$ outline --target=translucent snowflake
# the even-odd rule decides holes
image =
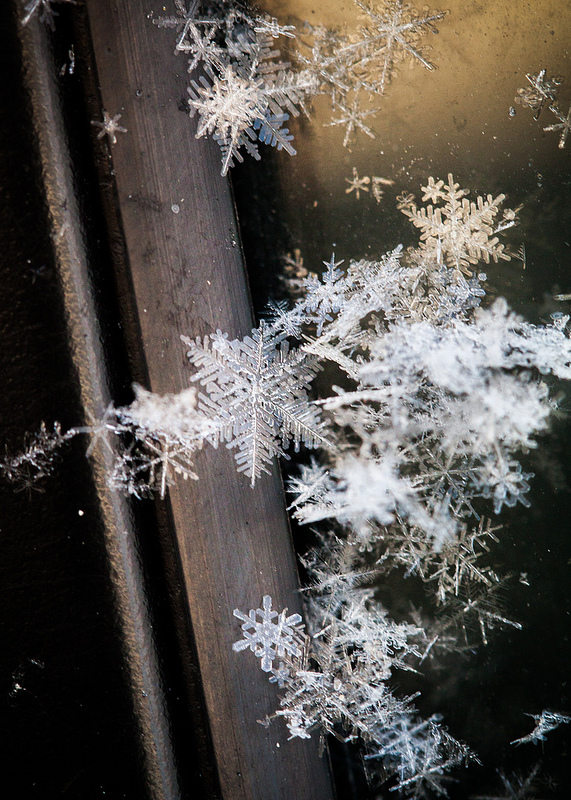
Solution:
[[[538,786],[540,775],[540,765],[538,762],[531,770],[526,777],[518,773],[513,773],[508,776],[503,771],[499,771],[499,776],[502,783],[502,794],[470,796],[470,800],[540,800],[536,793]]]
[[[52,7],[52,3],[67,3],[77,5],[77,0],[31,0],[26,5],[24,11],[24,16],[21,21],[22,26],[26,26],[36,12],[38,12],[39,21],[48,25],[53,31],[55,28],[55,23],[54,18],[59,15]]]
[[[535,111],[534,119],[538,119],[546,102],[553,103],[557,98],[558,88],[562,81],[562,77],[556,77],[546,78],[546,70],[542,69],[538,74],[526,74],[526,78],[528,82],[528,86],[517,89],[517,94],[515,98],[515,102],[528,107]]]
[[[517,211],[503,210],[503,220],[494,226],[494,220],[506,195],[478,197],[475,203],[465,196],[469,193],[454,182],[452,174],[448,174],[448,184],[441,180],[436,181],[430,176],[427,186],[422,187],[423,201],[430,200],[430,204],[424,208],[417,208],[413,198],[399,204],[400,209],[421,232],[422,249],[429,252],[442,252],[447,263],[456,269],[470,275],[473,266],[481,260],[487,263],[501,259],[510,260],[511,256],[507,253],[495,234],[515,225]],[[431,204],[443,201],[443,206],[436,207]]]
[[[287,616],[287,607],[279,613],[272,609],[272,599],[270,595],[264,595],[262,603],[262,608],[252,609],[246,615],[236,608],[233,613],[242,623],[243,638],[233,643],[233,651],[238,652],[249,648],[255,655],[261,659],[261,669],[265,672],[271,672],[273,668],[273,663],[276,658],[282,659],[287,656],[294,658],[300,657],[302,653],[300,645],[303,639],[303,625],[301,616],[297,613]],[[277,671],[276,680],[283,679],[283,669]]]
[[[566,115],[562,113],[557,105],[550,106],[549,109],[557,118],[559,122],[548,126],[543,129],[545,131],[561,131],[558,146],[562,150],[565,146],[566,142],[571,126],[571,103],[569,109]]]
[[[101,139],[107,134],[112,144],[116,144],[117,140],[116,133],[126,133],[127,129],[118,124],[122,114],[117,114],[112,118],[106,110],[103,110],[103,121],[92,120],[91,124],[101,129],[97,135],[97,139]]]
[[[345,190],[346,195],[355,191],[355,196],[358,201],[360,198],[360,192],[369,192],[368,184],[370,183],[370,176],[364,176],[359,178],[357,170],[354,166],[352,169],[353,175],[353,179],[345,178],[345,181],[350,185]]]
[[[424,55],[420,46],[420,41],[426,30],[437,32],[433,24],[447,15],[448,11],[429,13],[420,16],[411,5],[400,0],[392,0],[376,5],[355,0],[356,5],[366,14],[366,25],[360,29],[360,38],[339,51],[341,57],[353,51],[370,68],[372,61],[377,67],[376,90],[383,95],[388,84],[395,73],[397,65],[408,56],[413,61],[419,62],[426,68],[431,70],[435,67]]]
[[[571,722],[571,717],[560,713],[551,711],[545,709],[539,714],[526,714],[534,719],[535,723],[535,728],[530,734],[512,741],[511,744],[518,745],[530,742],[536,744],[540,741],[545,741],[546,737],[545,734],[555,729],[562,724],[566,724]]]
[[[284,449],[292,439],[296,450],[302,441],[309,447],[328,446],[318,409],[310,404],[306,389],[320,367],[316,359],[300,350],[290,350],[283,333],[262,322],[259,328],[252,330],[251,336],[232,341],[219,331],[203,340],[194,341],[182,336],[184,342],[189,346],[188,357],[199,370],[193,378],[205,387],[207,393],[199,395],[199,409],[220,427],[220,438],[226,439],[228,448],[237,448],[236,460],[239,471],[250,477],[253,486],[262,472],[269,472],[267,466],[275,455],[285,455]]]
[[[342,146],[347,147],[351,139],[354,132],[358,129],[365,133],[374,140],[375,136],[371,129],[364,123],[364,119],[377,113],[379,109],[360,110],[359,105],[359,97],[356,93],[351,103],[336,100],[334,104],[334,110],[340,112],[340,116],[325,125],[329,126],[345,125],[345,135]]]

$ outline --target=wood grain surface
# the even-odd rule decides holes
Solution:
[[[128,268],[150,387],[155,393],[176,392],[189,386],[191,373],[179,335],[198,336],[220,329],[239,338],[252,328],[252,313],[229,182],[220,176],[220,153],[215,143],[194,137],[195,127],[185,108],[186,61],[173,55],[173,31],[156,29],[151,18],[166,13],[161,2],[86,0],[101,105],[112,117],[121,112],[121,124],[128,129],[110,149],[118,215],[124,238],[123,258]],[[276,607],[300,611],[299,586],[280,477],[277,467],[252,489],[247,478],[236,473],[233,454],[224,447],[206,449],[195,459],[199,482],[179,482],[168,491],[189,614],[195,639],[223,800],[324,800],[333,796],[326,759],[318,757],[316,741],[287,740],[287,730],[279,719],[266,728],[256,722],[276,710],[280,697],[251,653],[234,654],[231,644],[242,635],[232,610],[259,607],[263,594],[271,594]]]

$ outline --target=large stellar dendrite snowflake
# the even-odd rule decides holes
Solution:
[[[499,241],[496,234],[516,224],[517,210],[505,209],[500,223],[495,223],[495,218],[505,197],[502,193],[495,198],[490,195],[470,201],[466,196],[469,192],[454,182],[452,174],[448,174],[448,184],[441,180],[436,181],[430,176],[427,186],[421,187],[424,193],[422,199],[432,201],[427,207],[418,208],[412,197],[401,202],[400,209],[421,232],[421,249],[429,255],[441,253],[448,265],[471,276],[473,266],[482,260],[487,263],[501,259],[510,260],[511,256]],[[444,205],[435,207],[440,200]]]
[[[435,67],[424,55],[419,42],[426,30],[437,32],[433,24],[445,17],[448,11],[419,14],[412,6],[399,0],[392,0],[376,5],[355,0],[356,5],[366,14],[366,23],[360,32],[361,38],[347,47],[360,55],[364,64],[371,61],[375,64],[377,71],[375,78],[378,91],[382,94],[396,71],[397,65],[407,57],[422,64],[426,68],[431,70]]]
[[[236,459],[238,470],[250,477],[253,486],[262,472],[268,472],[268,465],[275,455],[285,455],[284,450],[292,440],[297,451],[301,441],[310,447],[328,446],[318,409],[309,402],[306,389],[320,367],[315,358],[298,349],[290,351],[284,334],[263,323],[243,340],[230,341],[221,331],[202,340],[182,339],[189,346],[188,357],[198,371],[193,379],[206,389],[199,397],[199,407],[220,429],[211,440],[215,447],[220,439],[226,439],[228,448],[237,448]]]

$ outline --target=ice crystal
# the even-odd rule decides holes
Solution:
[[[370,61],[373,61],[376,70],[373,74],[373,82],[380,92],[384,93],[389,82],[396,72],[397,66],[407,57],[430,70],[435,68],[423,53],[420,44],[423,34],[427,31],[437,32],[434,24],[446,16],[447,11],[428,13],[419,15],[411,5],[400,0],[392,0],[379,4],[367,3],[355,0],[356,5],[364,12],[365,24],[360,30],[359,38],[340,52],[341,57],[348,52],[355,53],[371,73]]]
[[[354,190],[356,199],[359,200],[361,192],[369,192],[369,185],[371,180],[369,176],[366,176],[359,178],[357,170],[354,166],[352,169],[353,175],[353,179],[345,178],[345,180],[350,186],[345,190],[346,194],[352,193]]]
[[[427,720],[423,720],[411,713],[398,714],[388,729],[381,732],[378,743],[364,757],[366,763],[373,761],[382,760],[385,770],[398,776],[398,783],[392,788],[400,790],[414,791],[413,798],[425,797],[425,791],[428,787],[436,791],[437,795],[447,795],[442,783],[448,779],[444,773],[469,759],[470,754],[467,748],[452,738],[440,725],[440,716],[434,715]]]
[[[128,406],[116,408],[111,406],[98,424],[86,430],[93,436],[100,437],[110,433],[120,437],[122,444],[118,449],[113,473],[110,477],[110,485],[139,498],[156,488],[163,498],[174,473],[180,475],[185,479],[199,479],[193,467],[193,455],[203,447],[208,438],[217,435],[217,423],[197,410],[197,391],[193,386],[176,394],[159,395],[134,385],[136,400]]]
[[[25,6],[24,11],[24,15],[21,21],[22,26],[26,26],[37,11],[39,21],[48,25],[53,30],[55,30],[55,17],[59,16],[58,12],[51,6],[55,3],[65,3],[77,5],[77,0],[30,0]]]
[[[188,88],[190,116],[198,115],[197,137],[210,134],[222,149],[222,175],[237,162],[243,161],[243,150],[256,159],[260,158],[258,141],[283,150],[292,155],[296,152],[291,142],[293,138],[285,124],[291,115],[298,116],[307,97],[315,94],[317,87],[316,79],[307,71],[295,72],[289,69],[289,63],[281,60],[274,44],[279,37],[295,37],[293,26],[281,26],[275,18],[252,15],[237,4],[206,7],[202,16],[198,16],[196,2],[187,9],[181,1],[177,0],[175,16],[156,19],[157,26],[173,28],[177,31],[176,52],[184,52],[188,58],[188,70],[191,75]]]
[[[299,644],[302,639],[303,624],[301,616],[297,613],[287,616],[287,608],[279,613],[272,609],[272,598],[268,595],[264,595],[261,608],[251,609],[247,616],[237,609],[232,612],[242,623],[243,638],[233,644],[233,651],[238,652],[248,648],[261,660],[261,669],[265,672],[270,672],[273,668],[275,659],[282,659],[287,655],[294,657],[300,657],[302,652]]]
[[[546,79],[546,70],[542,69],[538,74],[525,74],[529,85],[518,89],[515,101],[536,111],[533,119],[538,120],[543,109],[547,104],[550,111],[559,121],[543,128],[544,132],[561,131],[558,146],[564,150],[571,125],[571,105],[566,115],[560,108],[557,102],[558,90],[563,81],[562,77],[554,76]]]
[[[218,426],[219,432],[212,439],[215,446],[220,439],[227,440],[227,446],[238,450],[235,456],[239,471],[250,477],[253,485],[263,472],[268,472],[268,466],[275,455],[285,455],[285,449],[292,439],[296,450],[302,441],[309,447],[324,446],[328,444],[317,408],[309,403],[306,389],[319,368],[317,360],[300,350],[290,350],[284,334],[263,323],[243,340],[230,341],[221,331],[201,340],[182,339],[188,346],[188,357],[198,371],[192,378],[206,389],[199,396],[199,409]]]
[[[362,22],[356,31],[347,32],[306,24],[296,62],[317,79],[320,93],[331,96],[333,120],[328,124],[345,126],[344,146],[348,146],[355,132],[360,130],[374,139],[374,133],[364,120],[375,115],[379,109],[370,107],[370,95],[384,95],[401,62],[408,58],[412,61],[432,70],[434,66],[428,59],[421,45],[422,36],[428,31],[436,32],[435,23],[442,19],[447,12],[418,13],[412,6],[399,0],[390,0],[375,4],[355,0],[355,5],[360,9]]]
[[[106,135],[108,136],[112,144],[116,144],[117,140],[116,133],[127,133],[127,129],[120,125],[118,125],[122,115],[118,114],[111,118],[110,114],[105,110],[103,110],[103,121],[91,121],[92,125],[101,128],[96,138],[101,139]]]
[[[76,435],[76,431],[72,429],[63,434],[59,423],[55,423],[50,431],[42,421],[39,431],[29,437],[24,450],[12,456],[7,451],[5,458],[0,461],[0,475],[15,486],[16,490],[30,490],[37,487],[42,480],[53,472],[58,453],[66,442]]]
[[[546,734],[563,724],[571,723],[571,717],[560,713],[544,709],[539,715],[527,714],[535,720],[535,728],[530,734],[512,741],[511,744],[518,745],[530,742],[534,744],[546,740]]]
[[[345,103],[340,100],[335,100],[333,106],[334,113],[339,115],[329,123],[326,123],[331,126],[340,125],[345,126],[345,134],[342,146],[347,147],[355,131],[360,130],[374,140],[375,136],[371,129],[365,124],[364,120],[368,117],[377,113],[378,109],[371,109],[361,110],[358,105],[359,101],[357,93],[352,100]]]
[[[543,129],[545,131],[561,131],[558,146],[562,150],[565,146],[568,135],[571,128],[571,103],[569,109],[566,115],[555,105],[551,105],[549,109],[557,118],[559,122],[548,126]]]
[[[421,232],[422,248],[429,251],[441,248],[447,263],[470,276],[473,266],[482,260],[487,263],[501,259],[510,260],[510,255],[499,241],[496,234],[515,224],[516,212],[509,209],[504,210],[501,222],[495,224],[495,218],[506,196],[501,194],[494,198],[488,194],[485,199],[479,195],[475,203],[467,199],[468,191],[460,188],[449,173],[447,185],[443,180],[436,181],[430,176],[427,186],[422,187],[423,194],[422,201],[431,200],[430,205],[419,209],[413,200],[401,204],[401,210]],[[440,200],[444,205],[435,206]]]
[[[499,775],[502,785],[502,794],[486,795],[472,795],[469,800],[541,800],[537,793],[540,773],[540,764],[536,764],[525,777],[518,773],[513,773],[508,776],[503,771],[499,771]]]
[[[529,85],[525,87],[518,88],[515,102],[530,108],[535,111],[534,120],[538,119],[546,103],[550,105],[557,99],[558,89],[563,79],[559,77],[546,78],[546,70],[542,69],[538,74],[525,74]]]
[[[190,114],[199,116],[198,137],[209,133],[220,145],[223,152],[223,175],[235,163],[242,160],[244,151],[256,158],[260,157],[257,142],[263,142],[294,155],[291,135],[285,125],[289,116],[306,110],[306,101],[315,94],[326,93],[331,96],[333,117],[329,124],[345,127],[344,146],[348,145],[354,133],[359,130],[374,138],[374,133],[365,121],[379,110],[364,106],[364,97],[374,93],[383,95],[397,66],[406,56],[433,70],[420,45],[421,36],[428,30],[436,31],[434,25],[446,12],[418,15],[411,5],[395,0],[373,6],[354,0],[366,19],[366,25],[351,34],[305,24],[303,44],[291,53],[296,65],[282,59],[274,44],[280,39],[296,39],[295,26],[280,24],[275,18],[251,13],[238,3],[205,3],[198,14],[198,3],[192,2],[187,9],[183,0],[175,0],[175,14],[153,20],[158,27],[175,29],[176,33],[175,53],[186,53],[190,74],[189,96]]]
[[[410,669],[409,659],[421,656],[415,643],[422,631],[413,624],[393,622],[365,585],[373,573],[353,569],[356,550],[336,537],[324,537],[323,545],[303,560],[311,581],[309,592],[310,629],[303,645],[296,643],[296,631],[287,630],[284,639],[280,631],[273,628],[277,612],[271,612],[271,598],[264,598],[264,610],[250,611],[249,617],[235,611],[235,616],[244,621],[245,639],[234,644],[235,651],[250,648],[262,659],[262,667],[283,690],[279,707],[274,716],[283,718],[292,738],[309,738],[314,730],[323,738],[328,733],[343,741],[364,740],[367,744],[365,757],[371,764],[380,759],[386,775],[395,775],[399,781],[394,788],[414,791],[414,797],[424,797],[426,789],[441,787],[446,778],[444,772],[472,757],[469,750],[446,732],[435,715],[424,723],[418,720],[410,698],[398,699],[389,689],[387,681],[395,669]],[[278,667],[274,666],[280,646],[283,656]],[[256,614],[265,620],[266,630],[257,619]],[[286,625],[289,618],[282,613]]]

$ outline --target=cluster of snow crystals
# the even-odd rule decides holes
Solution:
[[[250,476],[252,487],[263,472],[268,472],[274,455],[287,456],[285,450],[292,440],[297,451],[302,442],[309,447],[329,447],[319,409],[308,401],[307,388],[320,367],[316,358],[299,349],[290,349],[284,333],[263,322],[243,339],[230,341],[221,331],[196,341],[183,336],[189,360],[198,369],[191,379],[205,387],[202,393],[193,386],[179,393],[160,396],[135,385],[136,399],[129,407],[110,408],[104,418],[90,431],[95,434],[107,431],[131,438],[131,445],[121,451],[110,483],[138,497],[157,486],[163,497],[173,472],[186,478],[198,479],[192,464],[194,453],[208,443],[216,448],[221,440],[236,451],[237,470]]]
[[[571,345],[563,316],[546,326],[533,326],[511,311],[502,298],[482,308],[484,274],[478,271],[480,263],[509,258],[498,235],[515,223],[516,212],[507,211],[499,225],[493,221],[505,196],[469,201],[450,175],[447,183],[429,177],[423,199],[444,205],[418,209],[411,197],[401,199],[401,208],[421,232],[421,247],[404,252],[400,246],[378,260],[338,261],[333,254],[320,277],[303,266],[298,255],[288,277],[295,287],[293,305],[273,304],[274,329],[302,341],[300,351],[329,364],[335,376],[341,373],[343,385],[319,402],[328,417],[328,436],[334,443],[321,460],[313,458],[289,483],[291,514],[301,523],[319,524],[319,543],[302,561],[309,581],[306,590],[307,631],[305,646],[281,660],[271,676],[283,690],[276,716],[283,717],[292,736],[307,738],[313,730],[347,741],[361,740],[369,770],[379,765],[382,776],[392,775],[392,788],[411,798],[445,794],[446,771],[470,758],[469,750],[446,733],[436,717],[420,721],[410,698],[395,697],[388,682],[395,670],[411,669],[450,651],[471,649],[500,627],[522,628],[501,610],[505,579],[496,572],[492,552],[502,527],[483,515],[499,514],[504,506],[525,503],[531,475],[520,465],[521,454],[537,446],[537,437],[547,429],[554,405],[548,382],[571,379]],[[392,621],[373,587],[394,568],[422,581],[432,598],[430,611],[412,608],[406,621]],[[567,718],[543,716],[532,735],[517,742],[540,740],[545,732]]]
[[[539,715],[527,714],[535,720],[535,728],[530,734],[512,741],[511,744],[518,745],[530,742],[534,744],[546,740],[546,734],[563,724],[571,723],[571,717],[560,713],[551,711],[544,709]]]
[[[58,452],[65,443],[76,435],[75,429],[62,434],[60,423],[55,423],[52,430],[48,430],[47,426],[42,422],[39,431],[30,437],[23,451],[12,456],[8,454],[0,462],[0,475],[19,490],[30,490],[43,479],[52,473],[57,457]]]
[[[430,70],[434,68],[419,43],[426,31],[438,32],[434,26],[447,12],[419,13],[410,5],[399,0],[389,0],[375,5],[354,0],[363,22],[356,31],[348,33],[305,24],[303,40],[293,55],[295,67],[283,60],[275,47],[276,39],[296,39],[295,26],[279,24],[277,20],[266,15],[256,15],[240,3],[229,0],[190,2],[188,8],[184,0],[175,0],[175,15],[153,19],[157,27],[174,29],[176,33],[175,53],[186,53],[188,59],[190,115],[199,117],[196,137],[210,134],[222,148],[222,175],[243,158],[243,151],[259,160],[258,142],[262,142],[295,155],[293,137],[285,125],[290,116],[307,110],[305,101],[317,94],[330,94],[332,105],[332,124],[345,127],[344,147],[348,145],[357,129],[374,138],[366,120],[379,110],[366,107],[372,94],[384,95],[401,61],[408,58]],[[378,202],[382,194],[380,184],[373,179],[373,194]]]
[[[173,473],[178,474],[185,479],[199,479],[193,468],[192,460],[195,452],[203,447],[205,441],[217,434],[217,424],[197,409],[197,391],[193,387],[176,394],[159,395],[134,385],[136,400],[129,406],[116,408],[110,407],[101,421],[85,430],[96,439],[111,433],[120,437],[121,441],[110,482],[112,486],[136,497],[142,497],[157,488],[163,498]]]
[[[445,783],[449,779],[446,774],[453,768],[460,765],[473,758],[467,747],[453,739],[439,723],[441,718],[435,714],[425,721],[410,712],[397,715],[389,727],[380,732],[379,742],[364,755],[365,763],[381,760],[385,768],[399,776],[394,789],[406,792],[409,798],[422,798],[430,795],[426,793],[431,790],[438,796],[446,796]]]
[[[283,690],[279,707],[274,716],[283,718],[292,737],[307,738],[317,730],[322,742],[327,733],[344,742],[364,741],[370,770],[382,761],[384,775],[394,777],[395,788],[419,798],[430,788],[439,790],[449,769],[472,758],[468,748],[452,738],[434,717],[421,723],[410,698],[398,699],[387,684],[395,669],[411,670],[421,657],[420,644],[424,642],[424,631],[414,624],[394,622],[366,585],[375,574],[354,568],[357,552],[353,546],[332,535],[323,538],[322,546],[308,554],[303,563],[311,579],[307,589],[309,629],[302,642],[299,638],[299,616],[271,611],[271,597],[264,598],[264,609],[251,610],[248,615],[234,610],[234,615],[243,621],[244,639],[234,643],[234,650],[252,649],[262,660],[262,667]]]
[[[210,134],[222,149],[222,175],[236,162],[243,161],[242,150],[259,160],[258,141],[282,149],[292,155],[296,152],[291,143],[293,138],[285,125],[290,115],[298,116],[301,109],[305,110],[304,100],[317,92],[317,81],[308,71],[293,72],[288,62],[281,61],[279,51],[274,48],[275,40],[282,36],[289,38],[295,36],[292,26],[280,26],[274,18],[253,15],[237,3],[203,3],[198,14],[198,2],[192,2],[187,10],[182,0],[175,0],[176,16],[153,20],[158,26],[174,28],[177,34],[176,51],[186,53],[189,60],[188,70],[191,74],[188,90],[191,116],[199,115],[196,137]]]
[[[402,62],[407,59],[430,70],[435,69],[420,42],[427,31],[438,33],[435,26],[448,12],[420,12],[401,0],[385,0],[379,4],[353,0],[358,9],[359,26],[356,30],[347,32],[306,24],[301,50],[296,59],[300,66],[315,76],[321,93],[331,96],[333,118],[330,124],[345,127],[344,147],[348,145],[357,129],[374,139],[374,134],[365,121],[380,109],[370,107],[370,95],[383,96]]]
[[[535,111],[534,118],[537,122],[546,103],[550,112],[557,118],[558,122],[554,123],[543,128],[545,132],[556,131],[561,131],[558,145],[559,149],[564,149],[571,126],[571,104],[566,115],[561,109],[557,101],[558,89],[563,81],[562,77],[556,76],[546,79],[546,70],[542,69],[538,74],[526,74],[528,85],[518,88],[515,102],[530,108]],[[515,109],[511,108],[511,116],[515,115]]]

